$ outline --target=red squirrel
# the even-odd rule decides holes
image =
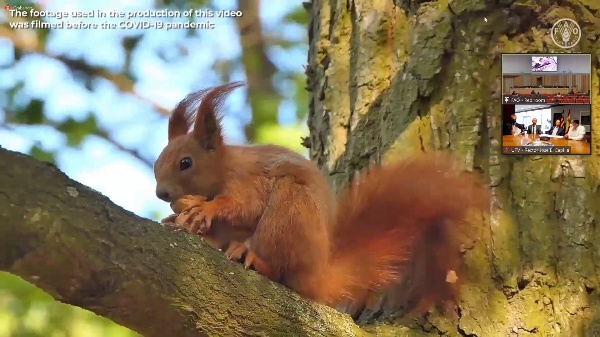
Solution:
[[[332,306],[350,302],[355,307],[373,301],[378,291],[396,287],[396,291],[417,310],[429,310],[434,305],[457,300],[458,290],[456,275],[462,262],[459,234],[473,229],[465,219],[471,210],[487,212],[489,208],[489,191],[477,175],[451,167],[452,158],[439,154],[426,154],[390,165],[373,167],[358,176],[336,201],[326,179],[315,164],[299,154],[280,146],[270,145],[233,146],[224,144],[219,112],[227,95],[245,83],[235,82],[191,93],[177,106],[169,120],[168,143],[155,163],[156,193],[159,198],[170,203],[175,214],[166,219],[206,239],[213,247],[225,249],[227,258],[244,262],[246,266],[311,300]]]

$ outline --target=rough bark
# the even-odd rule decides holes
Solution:
[[[562,1],[442,1],[336,0],[315,0],[312,4],[312,21],[309,33],[308,87],[312,94],[309,122],[311,157],[321,165],[335,187],[343,186],[356,172],[371,163],[401,160],[419,151],[450,150],[464,160],[468,168],[479,171],[488,178],[494,195],[488,227],[481,229],[474,247],[467,252],[469,282],[465,285],[457,321],[432,315],[424,322],[408,322],[410,333],[390,325],[374,329],[383,335],[406,336],[438,335],[457,336],[600,336],[599,294],[600,230],[596,227],[600,216],[600,146],[592,142],[593,156],[507,157],[500,154],[501,120],[501,53],[565,52],[552,44],[549,29],[560,18],[574,18],[582,28],[582,38],[573,52],[593,52],[593,139],[599,139],[600,119],[599,65],[600,5],[596,0]]]
[[[407,336],[435,335],[460,336],[600,336],[599,296],[600,232],[597,225],[600,214],[600,146],[592,142],[593,155],[564,157],[504,157],[500,154],[501,120],[500,85],[501,53],[563,52],[551,42],[549,29],[556,20],[565,17],[575,19],[582,26],[583,36],[574,52],[593,52],[593,102],[599,101],[599,64],[600,8],[596,0],[559,1],[560,6],[548,1],[426,1],[348,0],[314,0],[311,11],[308,87],[312,93],[310,118],[312,158],[320,164],[335,186],[342,186],[359,170],[371,163],[399,160],[419,151],[450,150],[464,160],[470,169],[480,171],[488,178],[494,194],[488,228],[483,228],[474,248],[467,253],[470,275],[464,289],[457,320],[443,319],[435,315],[414,324]],[[593,114],[592,138],[599,139],[600,113],[596,102]],[[375,330],[387,335],[402,335],[395,327],[385,326]]]
[[[141,218],[113,204],[105,197],[85,186],[71,180],[52,165],[37,161],[24,155],[0,149],[0,270],[15,274],[38,286],[60,301],[87,309],[132,329],[147,337],[186,336],[361,336],[366,335],[349,318],[330,308],[309,303],[281,286],[275,284],[226,260],[222,253],[212,249],[198,238],[174,232],[146,219]]]

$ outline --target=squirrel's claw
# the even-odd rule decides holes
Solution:
[[[205,197],[193,195],[186,195],[171,203],[171,208],[177,213],[179,213],[174,222],[178,225],[187,229],[191,234],[198,235],[204,235],[208,233],[211,227],[213,217],[215,216],[216,206],[213,201],[207,202]]]
[[[233,261],[241,261],[244,257],[243,265],[246,270],[252,269],[264,276],[275,282],[277,282],[279,278],[279,274],[275,273],[267,264],[263,259],[262,259],[244,243],[236,241],[232,241],[229,246],[225,253],[226,258]]]
[[[176,220],[178,216],[177,214],[172,214],[167,217],[161,220],[160,222],[163,227],[168,228],[174,231],[175,232],[180,232],[184,229],[181,226],[176,223]]]
[[[225,253],[226,258],[233,261],[240,261],[245,254],[247,253],[248,249],[245,244],[240,242],[234,241],[232,241],[229,246]]]
[[[211,222],[212,218],[203,211],[202,206],[198,205],[187,210],[181,213],[177,218],[175,222],[179,225],[187,229],[191,234],[200,235],[204,235],[210,230],[211,226]]]
[[[178,216],[178,214],[172,214],[167,217],[162,219],[160,222],[162,224],[170,223],[174,223],[176,219]]]
[[[198,235],[204,235],[210,230],[211,226],[211,218],[207,216],[207,215],[203,213],[198,213],[200,214],[197,214],[195,218],[194,218],[190,227],[190,232],[191,232]]]
[[[198,211],[198,209],[194,208],[183,211],[177,217],[175,221],[175,223],[185,228],[189,228],[191,225],[190,219],[196,216],[196,214]]]
[[[253,266],[254,268],[254,260],[258,259],[258,257],[253,251],[249,250],[247,250],[245,255],[244,266],[246,270],[251,269]]]

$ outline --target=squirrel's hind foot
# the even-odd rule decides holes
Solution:
[[[232,241],[225,253],[226,258],[233,261],[243,262],[245,270],[252,269],[274,282],[278,282],[279,278],[279,275],[269,267],[267,263],[261,258],[244,243],[236,241]]]

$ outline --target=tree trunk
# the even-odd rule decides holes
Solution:
[[[547,1],[440,1],[340,0],[315,0],[312,5],[312,22],[309,33],[308,87],[312,94],[309,124],[311,156],[331,178],[334,187],[343,186],[356,172],[372,163],[400,160],[420,151],[450,150],[463,159],[469,169],[479,171],[488,178],[494,195],[489,222],[466,255],[470,281],[465,285],[457,320],[443,319],[434,315],[423,321],[409,323],[410,331],[386,325],[369,329],[391,336],[413,336],[432,335],[493,337],[530,335],[547,336],[600,336],[599,290],[600,232],[596,225],[600,215],[600,146],[594,142],[592,156],[502,156],[500,151],[501,131],[501,53],[565,52],[552,44],[549,28],[560,18],[574,18],[582,28],[582,38],[573,51],[592,52],[593,86],[592,138],[599,139],[600,121],[599,63],[600,9],[596,0],[560,1],[560,7]]]

